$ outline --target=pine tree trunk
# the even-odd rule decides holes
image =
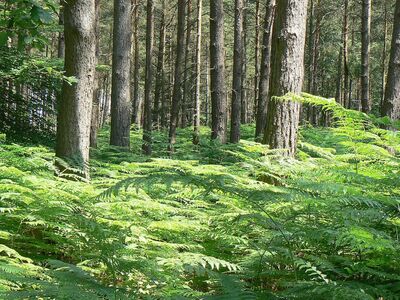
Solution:
[[[63,29],[61,29],[60,33],[59,31],[58,42],[58,57],[59,59],[63,59],[65,56],[65,37]],[[62,27],[64,26],[64,0],[60,0],[59,20],[59,24],[61,28]]]
[[[259,87],[260,65],[259,61],[260,59],[260,50],[259,52],[260,46],[260,0],[256,0],[255,22],[255,57],[254,64],[255,62],[254,68],[255,72],[254,79],[254,103],[253,108],[254,106],[253,115],[257,114],[258,108],[257,109],[258,102],[258,97],[259,93],[258,89]]]
[[[147,0],[147,12],[146,35],[146,54],[145,77],[145,85],[144,108],[143,135],[143,142],[142,149],[145,155],[151,155],[152,149],[152,92],[153,70],[152,62],[154,38],[154,4],[153,0]]]
[[[113,39],[112,77],[111,115],[111,127],[110,144],[116,146],[129,148],[130,144],[131,107],[130,98],[130,61],[131,39],[131,0],[114,0],[114,16]]]
[[[276,8],[276,15],[274,23],[271,53],[271,68],[270,91],[270,96],[282,96],[289,92],[296,93],[300,93],[303,85],[304,71],[304,53],[306,33],[307,7],[307,0],[278,0]],[[300,104],[295,102],[283,101],[271,98],[268,107],[267,125],[264,138],[264,142],[269,145],[272,149],[284,149],[285,154],[291,156],[295,155],[297,140],[297,133],[299,121],[300,109]]]
[[[141,125],[141,115],[140,110],[141,104],[139,91],[140,75],[140,55],[139,38],[138,34],[139,16],[139,7],[138,0],[134,0],[134,26],[133,30],[134,52],[134,56],[133,85],[133,94],[130,96],[133,96],[132,103],[133,109],[132,118],[133,123],[139,126]]]
[[[387,54],[386,56],[387,48],[387,44],[388,24],[388,5],[387,0],[384,0],[384,32],[383,41],[382,54],[381,75],[381,91],[380,108],[382,108],[385,97],[385,90],[386,74],[386,70]]]
[[[96,148],[97,146],[97,139],[98,131],[100,124],[100,97],[99,92],[100,76],[99,72],[95,71],[94,88],[93,97],[92,112],[91,121],[90,144],[91,147]],[[96,19],[95,26],[96,51],[96,65],[100,57],[100,0],[95,0],[95,15]]]
[[[165,27],[166,26],[165,21],[165,0],[162,0],[162,7],[160,27],[159,40],[158,55],[157,70],[157,74],[155,87],[154,106],[153,121],[159,128],[160,124],[160,118],[162,111],[160,111],[160,105],[163,100],[162,98],[163,94],[164,76],[165,49],[166,32]]]
[[[234,36],[234,45],[233,68],[232,91],[231,118],[231,122],[230,143],[238,143],[240,139],[241,111],[242,97],[242,82],[243,60],[243,11],[244,7],[243,4],[243,0],[235,0],[235,13]]]
[[[246,125],[247,121],[247,113],[248,115],[247,107],[248,103],[247,96],[247,34],[247,0],[244,0],[243,22],[243,56],[243,60],[242,81],[242,92],[241,99],[242,103],[241,104],[241,123]]]
[[[343,26],[343,54],[344,74],[344,78],[343,99],[342,103],[344,107],[349,108],[351,99],[349,99],[349,75],[348,54],[348,33],[349,29],[348,24],[348,6],[349,0],[344,0],[344,5]]]
[[[73,76],[77,79],[76,83],[71,84],[64,82],[62,90],[62,99],[59,107],[57,131],[56,152],[56,156],[63,159],[67,159],[75,168],[81,169],[84,177],[89,177],[88,163],[89,159],[90,129],[93,89],[93,81],[95,74],[95,1],[79,0],[66,2],[64,7],[65,57],[65,76]]]
[[[362,87],[361,90],[361,95],[362,111],[365,113],[369,113],[371,109],[370,96],[369,92],[370,86],[369,68],[370,52],[370,35],[371,27],[370,29],[371,23],[371,0],[363,0],[362,9],[362,58],[361,83]]]
[[[400,0],[396,0],[396,5],[394,18],[391,51],[390,56],[385,95],[385,98],[382,109],[382,115],[387,116],[394,120],[400,120]]]
[[[225,60],[224,37],[224,19],[223,0],[210,1],[210,57],[211,79],[211,93],[212,115],[212,128],[211,139],[217,140],[221,143],[225,143],[227,135],[226,131],[227,125],[227,105],[225,79]]]
[[[188,110],[187,112],[189,94],[190,86],[190,74],[189,70],[190,66],[190,55],[191,33],[191,13],[192,9],[191,0],[187,0],[187,4],[186,25],[186,33],[185,52],[184,80],[183,89],[184,87],[182,103],[181,122],[181,128],[185,128],[187,124],[188,118]]]
[[[169,144],[168,149],[170,153],[174,152],[174,145],[176,141],[176,130],[178,123],[179,114],[179,110],[181,102],[182,94],[182,76],[184,69],[184,53],[185,31],[185,0],[178,0],[178,15],[177,38],[176,53],[175,68],[175,72],[173,90],[173,94],[171,112],[170,126],[169,135]]]
[[[201,101],[200,97],[201,79],[201,52],[202,30],[202,0],[197,0],[197,26],[196,49],[196,80],[195,103],[195,107],[193,123],[194,127],[193,138],[193,144],[197,145],[200,141],[200,133]]]
[[[255,137],[256,141],[261,142],[263,138],[263,134],[265,130],[267,114],[268,94],[269,88],[270,72],[271,50],[271,42],[273,25],[275,10],[275,0],[269,0],[265,15],[264,24],[264,28],[262,48],[262,54],[260,76],[259,91],[256,120],[256,132]]]

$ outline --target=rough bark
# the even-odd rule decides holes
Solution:
[[[93,82],[95,74],[95,1],[74,0],[66,2],[64,7],[65,57],[65,76],[73,76],[77,79],[76,83],[71,84],[64,82],[62,89],[62,98],[59,108],[57,129],[56,156],[60,158],[66,159],[76,168],[81,169],[83,177],[89,177],[88,163],[89,159],[90,127],[92,103],[93,91]]]
[[[196,79],[195,102],[195,106],[193,124],[194,128],[193,137],[193,144],[197,145],[200,141],[200,127],[201,105],[200,93],[201,83],[201,59],[202,25],[202,0],[197,0],[197,25],[196,48]]]
[[[231,118],[230,143],[238,143],[240,139],[241,112],[242,92],[242,82],[243,60],[243,11],[244,7],[243,4],[243,0],[235,0],[235,13],[234,36],[234,46],[233,67],[232,90]]]
[[[268,96],[269,86],[270,72],[271,50],[271,43],[273,23],[275,11],[275,0],[269,0],[265,15],[263,33],[262,51],[262,55],[260,73],[259,91],[258,100],[256,120],[256,130],[255,137],[256,141],[261,142],[263,138],[262,138],[265,128],[266,124],[267,112]]]
[[[211,93],[212,115],[212,128],[211,139],[215,140],[219,140],[220,143],[226,143],[227,112],[226,114],[227,104],[225,85],[225,65],[224,32],[224,19],[223,0],[210,1],[210,56],[211,78]]]
[[[179,110],[181,102],[182,94],[182,76],[184,69],[184,53],[185,27],[184,23],[185,19],[185,0],[178,0],[178,15],[177,38],[176,54],[175,67],[175,72],[173,90],[173,94],[171,112],[170,126],[169,135],[169,151],[172,153],[174,150],[174,145],[176,141],[176,131],[179,115]]]
[[[242,81],[242,89],[241,102],[242,100],[241,107],[241,121],[242,125],[247,123],[247,118],[248,112],[247,107],[248,103],[247,94],[247,43],[247,35],[248,37],[247,28],[247,19],[248,21],[247,14],[247,0],[244,0],[243,22],[243,60]]]
[[[90,147],[97,148],[97,139],[98,131],[100,124],[100,93],[99,95],[100,89],[100,74],[96,70],[95,74],[94,85],[93,97],[92,110],[91,122],[90,141]],[[95,0],[95,19],[96,17],[95,26],[96,52],[96,65],[100,57],[100,0]]]
[[[132,122],[140,127],[141,124],[141,115],[140,110],[141,104],[139,91],[140,73],[140,55],[139,38],[138,34],[139,18],[139,7],[138,0],[134,0],[134,14],[133,12],[134,18],[133,36],[134,48],[134,60],[133,81],[132,102],[133,109],[132,110]]]
[[[348,33],[349,29],[348,24],[348,12],[349,0],[344,0],[344,5],[343,26],[342,32],[343,36],[343,52],[344,76],[343,83],[344,81],[343,93],[343,99],[341,103],[344,107],[348,108],[350,107],[349,90],[349,74],[348,53]]]
[[[371,20],[371,0],[363,0],[362,5],[362,50],[361,82],[361,97],[362,111],[365,113],[369,113],[371,109],[370,96],[369,90],[370,88],[369,64],[370,56],[370,42]]]
[[[153,70],[152,62],[154,38],[154,4],[153,0],[147,0],[147,12],[146,35],[146,53],[145,76],[145,85],[144,108],[143,135],[143,143],[142,148],[143,152],[147,155],[151,155],[152,149],[151,150],[152,138],[152,92]]]
[[[162,0],[162,8],[160,25],[159,40],[158,55],[157,70],[155,88],[154,103],[153,122],[159,127],[160,123],[160,119],[162,111],[160,111],[160,104],[162,103],[163,99],[164,72],[165,54],[166,27],[165,20],[165,0]]]
[[[58,57],[59,59],[63,59],[65,56],[65,37],[63,29],[63,27],[59,33],[58,40]],[[59,24],[62,28],[64,25],[64,0],[60,0],[59,20]]]
[[[255,114],[257,111],[258,98],[259,92],[258,90],[259,86],[260,64],[259,65],[260,55],[260,50],[259,52],[260,44],[260,0],[256,0],[255,21],[255,49],[254,64],[255,62],[254,68],[255,72],[254,77],[254,103],[253,107],[254,107],[253,113]]]
[[[130,100],[130,61],[131,39],[131,0],[114,0],[114,15],[113,38],[112,78],[111,117],[111,129],[110,144],[116,146],[129,148],[130,144],[131,105]]]
[[[191,13],[192,9],[191,0],[187,0],[187,4],[186,25],[186,32],[185,51],[185,55],[184,53],[185,59],[184,74],[183,97],[182,102],[181,123],[181,127],[184,128],[186,127],[188,119],[188,113],[187,109],[188,105],[188,101],[190,89],[190,71],[189,73],[190,65],[190,55],[191,33]]]
[[[400,0],[396,0],[396,5],[394,18],[391,51],[390,56],[385,95],[385,99],[382,108],[382,115],[387,116],[394,120],[400,120]]]
[[[271,96],[282,96],[289,92],[296,93],[300,93],[302,88],[304,76],[304,52],[306,33],[307,7],[307,0],[281,0],[277,2],[272,39],[270,93]],[[271,98],[269,104],[268,109],[267,124],[264,138],[264,142],[274,149],[284,149],[284,154],[292,156],[295,154],[297,141],[297,133],[299,121],[300,109],[300,104],[295,102],[287,101],[283,101]]]

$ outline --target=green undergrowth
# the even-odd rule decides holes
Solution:
[[[199,146],[191,145],[191,129],[179,130],[175,155],[170,157],[166,151],[166,133],[155,133],[153,155],[147,158],[140,153],[141,131],[132,130],[132,148],[129,152],[107,146],[108,130],[102,130],[98,149],[92,151],[90,183],[71,181],[54,177],[53,154],[50,148],[7,143],[3,138],[0,147],[0,299],[363,299],[400,299],[400,135],[371,125],[362,127],[340,124],[332,128],[302,127],[296,159],[284,158],[280,154],[252,141],[253,126],[243,126],[243,138],[238,145],[217,145],[208,141],[209,130],[202,128],[202,140]]]

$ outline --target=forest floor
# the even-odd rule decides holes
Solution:
[[[384,299],[393,299],[400,294],[400,135],[376,128],[363,132],[346,128],[302,128],[297,159],[285,158],[252,140],[253,126],[243,126],[242,141],[237,145],[217,145],[208,141],[208,129],[202,128],[202,140],[199,146],[191,145],[191,130],[179,130],[176,151],[172,158],[167,155],[165,133],[155,133],[152,158],[141,155],[141,136],[139,131],[132,131],[132,150],[128,152],[108,146],[108,129],[102,130],[98,149],[92,151],[90,183],[71,181],[54,176],[54,153],[49,147],[0,141],[0,299],[170,299],[311,299]]]

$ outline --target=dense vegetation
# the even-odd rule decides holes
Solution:
[[[372,121],[361,114],[336,108],[336,114],[344,115],[334,128],[315,128],[305,125],[301,130],[301,139],[296,159],[283,157],[278,153],[252,141],[254,127],[243,127],[244,139],[237,145],[219,145],[204,139],[198,147],[189,143],[191,130],[180,130],[175,155],[167,158],[164,133],[160,133],[155,140],[155,152],[151,159],[141,156],[139,131],[134,129],[132,139],[137,142],[129,153],[107,145],[108,130],[101,131],[100,147],[92,152],[91,183],[71,181],[54,177],[53,152],[48,147],[2,141],[0,155],[1,222],[0,281],[1,298],[10,299],[42,298],[49,299],[121,299],[136,297],[140,299],[181,299],[188,298],[217,299],[346,299],[397,299],[400,292],[399,258],[400,138],[398,134],[373,126]],[[312,96],[309,100],[320,103],[325,101]]]
[[[0,0],[0,299],[100,299],[238,299],[397,300],[400,296],[400,0],[174,0]]]

